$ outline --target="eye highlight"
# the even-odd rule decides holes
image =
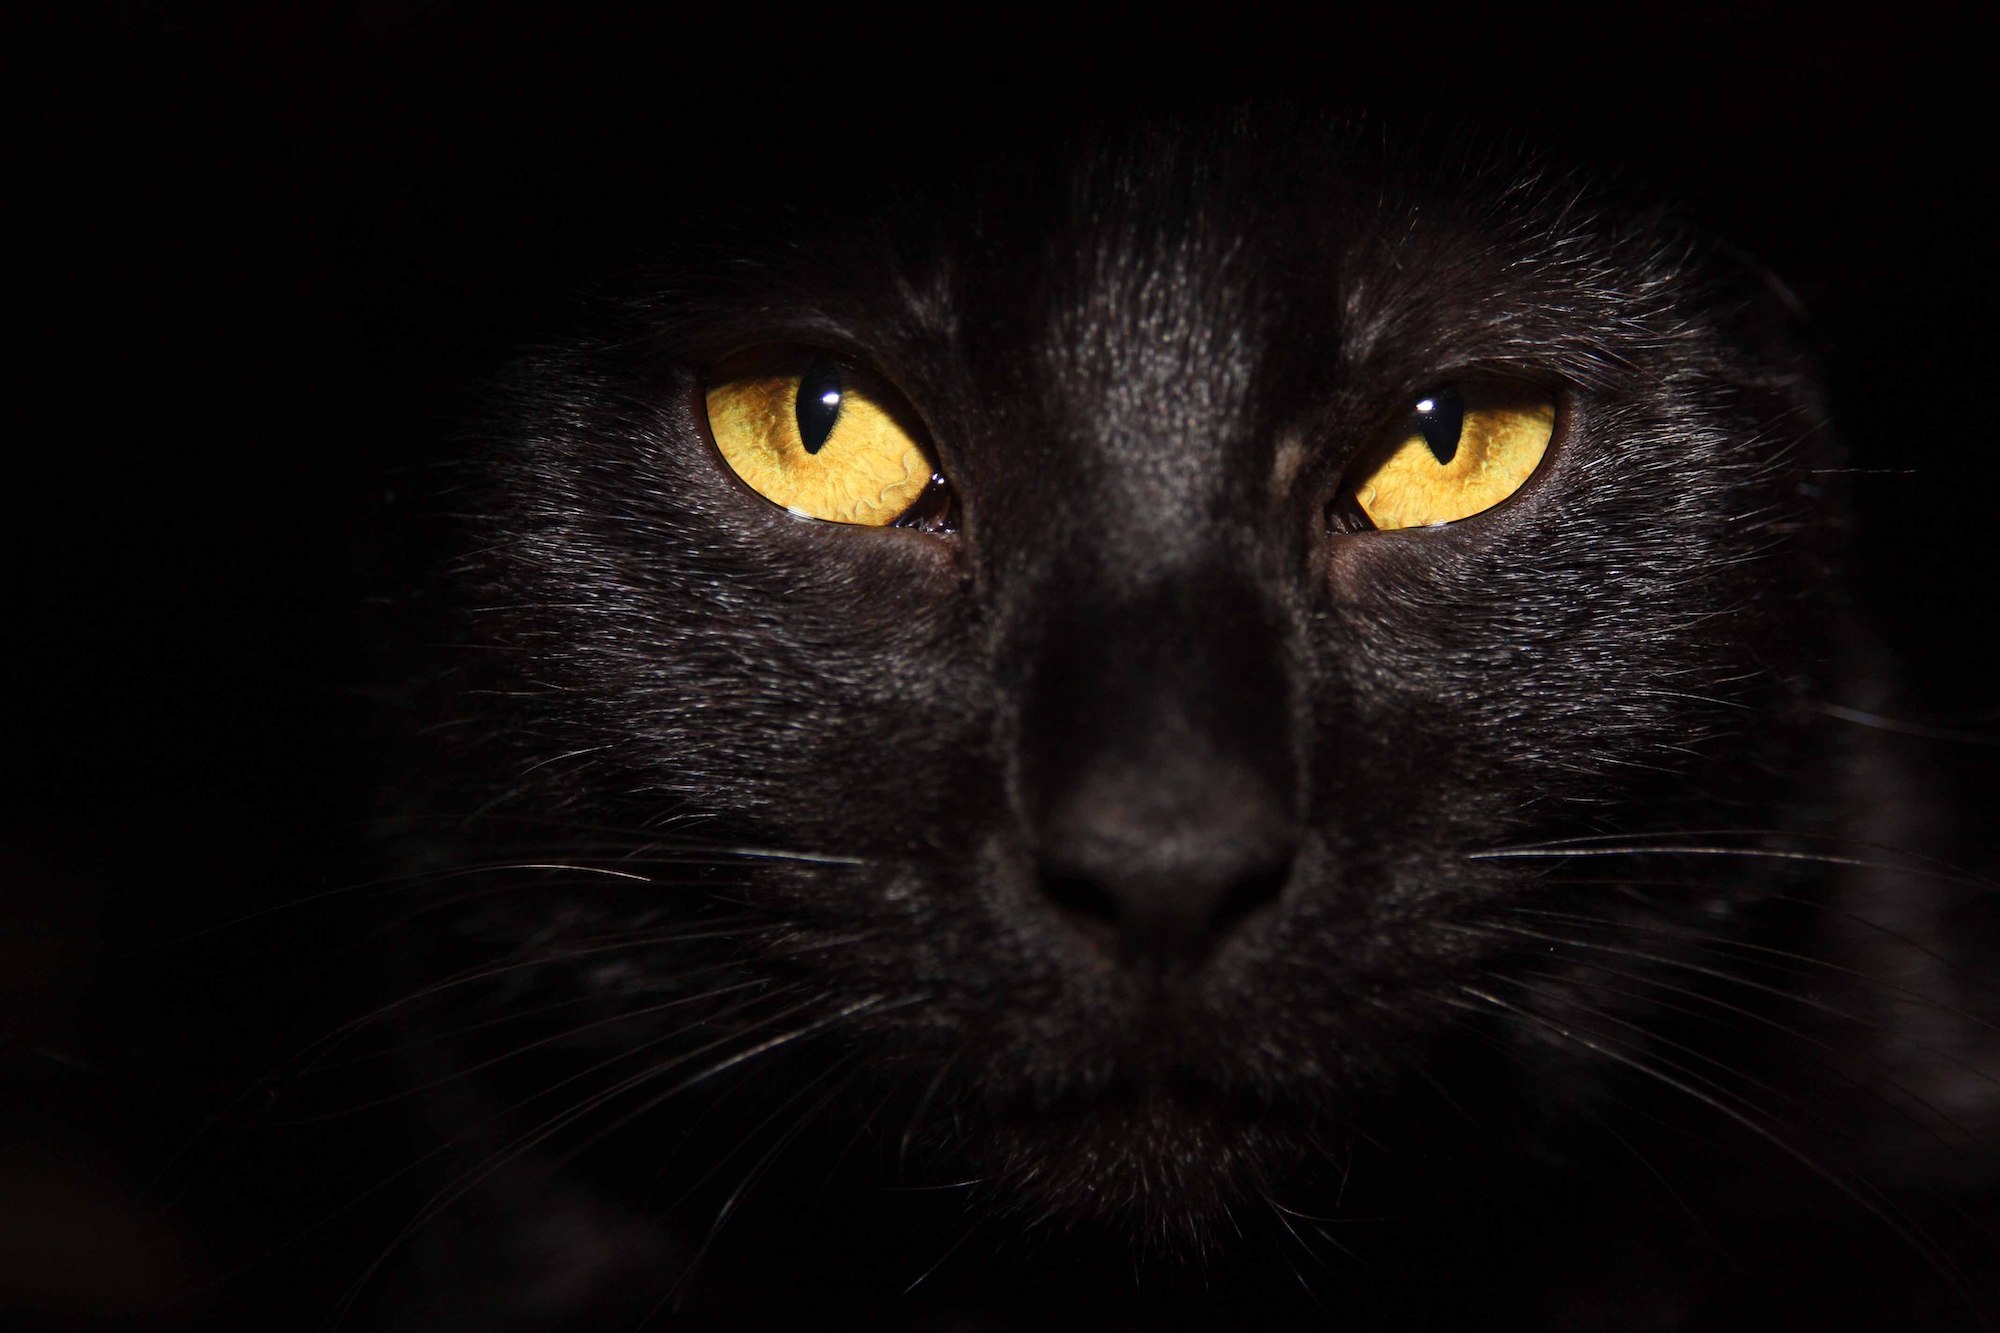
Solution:
[[[746,485],[766,499],[797,514],[822,521],[885,527],[910,517],[930,493],[943,487],[912,410],[881,378],[816,348],[759,348],[729,358],[705,375],[705,403],[711,434],[725,463]]]
[[[1450,523],[1482,513],[1515,494],[1540,467],[1554,432],[1556,409],[1554,397],[1544,391],[1499,387],[1470,386],[1442,389],[1419,400],[1393,446],[1375,455],[1349,485],[1353,500],[1375,529],[1383,531]]]

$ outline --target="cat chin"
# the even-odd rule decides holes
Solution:
[[[1018,1222],[1059,1232],[1098,1231],[1158,1258],[1199,1259],[1234,1226],[1243,1208],[1268,1209],[1278,1180],[1295,1187],[1309,1164],[1345,1158],[1347,1150],[1336,1130],[1315,1127],[1310,1116],[1293,1107],[1245,1106],[1242,1099],[1198,1089],[1126,1090],[1054,1104],[967,1108],[952,1118],[951,1140],[935,1139],[932,1146],[971,1169],[986,1209]]]
[[[1223,1247],[1234,1218],[1247,1206],[1263,1207],[1257,1182],[1286,1175],[1292,1164],[1291,1155],[1248,1153],[1240,1146],[1225,1154],[1197,1139],[1186,1151],[1133,1151],[1120,1145],[1069,1145],[1069,1152],[1049,1150],[1041,1140],[1024,1138],[1008,1146],[1007,1162],[989,1176],[993,1189],[982,1192],[989,1212],[1012,1223],[1067,1236],[1095,1235],[1130,1246],[1138,1254],[1173,1262],[1201,1259]]]

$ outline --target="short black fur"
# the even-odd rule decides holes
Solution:
[[[1815,1307],[1976,1327],[1992,1311],[1996,1093],[1991,893],[1938,860],[1926,780],[1850,716],[1876,705],[1885,667],[1846,595],[1841,460],[1798,318],[1765,275],[1674,219],[1532,162],[1263,114],[1114,132],[856,217],[823,217],[662,272],[592,339],[523,362],[481,432],[445,592],[451,648],[427,687],[428,754],[394,812],[405,824],[396,962],[415,1080],[451,1153],[382,1299],[432,1312],[430,1327],[669,1326],[838,1308],[882,1327],[1376,1325],[1737,1326],[1783,1310],[1812,1273]],[[748,492],[718,458],[701,410],[702,369],[746,345],[809,344],[885,375],[920,412],[951,490],[951,530],[862,529],[800,520]],[[1472,380],[1556,394],[1560,425],[1542,472],[1502,507],[1445,529],[1366,533],[1342,506],[1344,477],[1423,394]]]

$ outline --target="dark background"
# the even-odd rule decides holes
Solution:
[[[371,605],[409,558],[394,517],[441,458],[481,376],[580,319],[580,302],[719,213],[795,209],[929,175],[1102,115],[1273,97],[1371,109],[1404,121],[1459,117],[1677,199],[1784,278],[1814,314],[1856,466],[1864,592],[1907,666],[1902,720],[1993,735],[1984,640],[1999,600],[1994,594],[1992,124],[1950,109],[1988,96],[1965,22],[1798,24],[1747,6],[1663,13],[1614,31],[1592,10],[1530,29],[1412,10],[1394,22],[1323,11],[1167,20],[1148,10],[1107,11],[1085,29],[1018,10],[932,8],[892,16],[738,6],[641,22],[518,8],[378,0],[350,5],[85,5],[8,18],[12,336],[0,793],[0,1310],[30,1306],[58,1325],[115,1317],[149,1328],[175,1292],[291,1240],[225,1291],[290,1290],[318,1309],[354,1265],[351,1237],[397,1213],[395,1189],[334,1217],[324,1200],[365,1190],[330,1141],[247,1128],[274,1095],[258,1077],[356,1010],[368,970],[355,849],[381,769],[373,738],[396,722],[371,643]],[[1990,747],[1941,741],[1940,763],[1990,781]],[[347,1127],[393,1157],[394,1119]]]

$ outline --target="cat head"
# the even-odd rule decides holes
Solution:
[[[467,934],[543,960],[618,1022],[576,1042],[679,1042],[696,1051],[663,1084],[731,1059],[837,1064],[923,1148],[970,1165],[995,1199],[1050,1216],[1200,1216],[1348,1140],[1408,1077],[1450,1077],[1442,1052],[1471,1032],[1515,1051],[1521,1081],[1548,1078],[1580,1052],[1553,1036],[1584,983],[1537,936],[1550,919],[1726,930],[1769,886],[1739,870],[1595,881],[1542,852],[1701,830],[1782,828],[1814,805],[1808,721],[1836,654],[1839,505],[1821,477],[1832,453],[1810,364],[1768,284],[1660,211],[1465,147],[1387,149],[1365,133],[1240,117],[1194,134],[1115,133],[860,217],[789,217],[780,245],[749,241],[664,274],[597,339],[524,364],[482,470],[458,591],[465,648],[448,703],[486,819],[467,838],[547,846],[533,891],[466,906]]]

